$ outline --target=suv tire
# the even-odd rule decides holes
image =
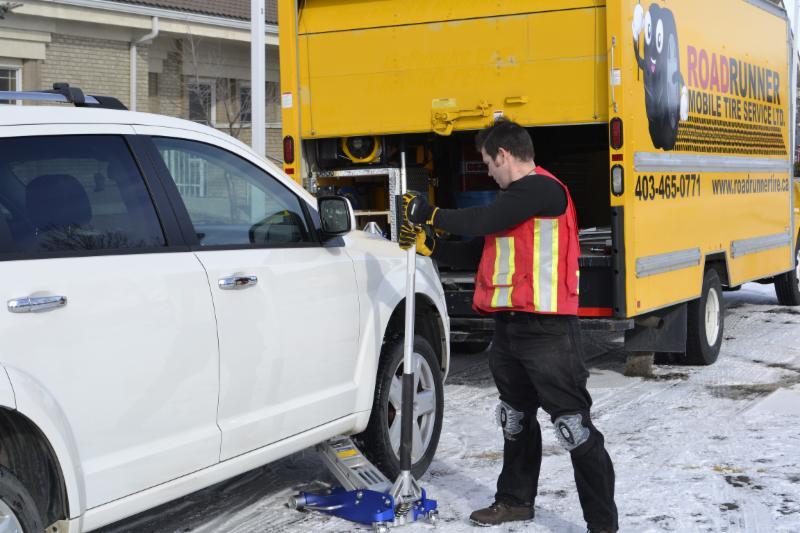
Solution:
[[[44,530],[43,522],[35,502],[29,492],[11,471],[0,465],[0,523],[9,527],[8,531],[16,531],[20,530],[26,533],[38,533]]]
[[[393,482],[400,473],[398,449],[400,438],[400,393],[402,389],[403,355],[403,337],[388,342],[383,346],[377,377],[372,411],[368,425],[364,432],[356,436],[366,456]],[[415,380],[418,384],[414,399],[428,398],[427,404],[434,410],[417,415],[414,425],[414,435],[420,439],[424,450],[421,454],[419,449],[412,449],[412,475],[418,479],[427,471],[437,448],[442,425],[443,409],[443,380],[438,360],[432,347],[422,336],[416,335],[414,339],[414,355],[419,364]]]

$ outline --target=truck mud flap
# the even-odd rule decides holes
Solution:
[[[644,315],[633,320],[634,328],[625,332],[625,342],[624,351],[629,352],[655,352],[682,353],[686,352],[687,327],[687,307],[686,303]]]

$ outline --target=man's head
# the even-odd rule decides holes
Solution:
[[[535,168],[533,143],[528,131],[517,123],[504,119],[500,119],[492,125],[480,131],[476,137],[476,148],[481,154],[490,174],[503,190],[514,181],[530,173]]]

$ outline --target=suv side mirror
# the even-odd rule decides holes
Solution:
[[[352,207],[348,199],[342,196],[323,196],[318,198],[318,208],[321,221],[323,239],[328,239],[346,234],[352,230],[354,226],[354,215]]]

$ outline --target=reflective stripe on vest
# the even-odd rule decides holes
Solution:
[[[494,291],[491,304],[493,308],[512,307],[512,293],[513,289],[512,282],[515,271],[515,250],[513,237],[501,237],[495,239],[496,253],[493,279]]]
[[[558,219],[536,219],[534,233],[534,257],[533,262],[534,306],[537,311],[546,312],[556,312],[558,308],[558,267],[559,255],[558,251],[559,237]]]
[[[557,217],[542,217],[532,216],[516,226],[486,236],[476,279],[473,308],[477,313],[486,314],[507,310],[530,313],[576,315],[579,303],[578,288],[580,283],[578,259],[580,254],[575,209],[566,186],[545,170],[537,167],[536,174],[550,178],[560,184],[566,193],[567,207],[564,213]]]

